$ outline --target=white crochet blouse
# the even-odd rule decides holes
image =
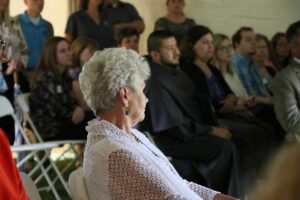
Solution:
[[[168,160],[159,149],[154,146],[143,134],[132,128],[131,133],[137,138],[135,139],[112,124],[106,121],[94,119],[90,121],[87,127],[88,135],[87,142],[84,154],[83,171],[89,197],[91,200],[98,199],[108,200],[113,199],[124,200],[129,199],[144,200],[149,199],[153,200],[168,199],[174,199],[211,200],[218,192],[188,181],[182,179]]]

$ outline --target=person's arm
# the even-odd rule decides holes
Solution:
[[[235,95],[231,94],[229,94],[229,96],[228,94],[222,103],[222,106],[219,111],[219,112],[223,113],[221,112],[229,112],[233,111],[236,107],[238,99]]]
[[[132,28],[136,29],[139,33],[142,33],[144,31],[145,25],[143,20],[141,19],[137,19],[139,20],[130,21],[132,22],[122,23],[118,23],[114,25],[114,29],[117,31],[121,30],[121,29],[129,27]]]
[[[77,101],[80,106],[81,107],[86,111],[90,110],[90,109],[87,105],[85,101],[79,85],[79,81],[77,80],[76,80],[72,82],[72,89],[75,97]]]
[[[158,171],[158,169],[153,166],[143,157],[137,154],[124,150],[120,150],[114,152],[110,154],[108,162],[108,170],[110,179],[109,188],[111,192],[113,199],[171,199],[175,200],[180,199],[189,199],[185,194],[180,194],[174,185],[175,184],[168,179],[164,178],[163,172]],[[178,184],[185,184],[184,180],[177,183]],[[205,191],[203,186],[203,193],[207,192]],[[175,181],[179,179],[175,179]]]
[[[237,59],[233,59],[233,65],[234,69],[242,84],[246,90],[249,95],[256,95],[256,93],[251,84],[251,80],[249,74],[247,72],[247,67],[245,62],[241,60]]]
[[[71,44],[74,40],[74,38],[71,34],[65,33],[65,36],[64,36],[67,41]]]
[[[136,29],[139,33],[142,33],[144,31],[145,27],[145,25],[143,20],[134,6],[128,3],[125,4],[126,13],[128,16],[130,20],[126,22],[122,22],[114,24],[114,30],[117,32],[124,28],[128,27]]]
[[[195,192],[204,199],[207,200],[237,200],[236,198],[229,196],[225,195],[210,189],[202,186],[195,183],[186,181],[187,185]]]
[[[230,140],[232,136],[231,132],[226,128],[222,127],[212,127],[212,131],[209,133],[211,134],[218,137],[225,139]]]
[[[300,133],[300,111],[298,105],[299,105],[298,98],[298,94],[295,89],[287,79],[287,77],[276,77],[273,82],[272,88],[273,92],[273,97],[274,109],[277,117],[280,123],[284,128],[287,131],[291,133]]]
[[[269,105],[273,105],[273,97],[269,95],[265,97],[260,97],[256,96],[255,98],[255,102],[258,103]]]
[[[54,30],[52,24],[50,22],[46,21],[47,27],[46,38],[48,39],[54,37]]]
[[[76,23],[75,14],[72,14],[68,19],[65,30],[65,39],[71,44],[73,42],[77,35],[77,27]]]

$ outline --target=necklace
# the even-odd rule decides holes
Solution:
[[[153,152],[151,153],[157,157],[159,157],[159,155],[154,152],[146,145],[138,138],[135,136],[134,136],[137,142],[141,144],[145,147],[151,152]]]
[[[146,145],[138,138],[133,134],[134,137],[139,144],[144,145],[142,146],[147,148],[146,149],[150,151],[152,154],[161,159],[162,159],[169,168],[173,174],[177,175],[176,171],[175,173],[176,169],[174,172],[174,169],[172,165],[168,160],[168,162],[163,158],[159,156],[159,155],[154,152]]]

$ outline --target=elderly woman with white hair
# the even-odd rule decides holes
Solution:
[[[110,48],[100,52],[98,50],[84,66],[79,78],[80,86],[86,101],[97,117],[89,123],[87,127],[88,135],[84,158],[83,168],[84,176],[88,193],[90,199],[196,199],[234,199],[199,185],[182,179],[168,160],[159,149],[158,149],[141,133],[137,130],[133,128],[136,124],[144,119],[144,113],[146,104],[148,100],[143,92],[145,85],[145,81],[150,77],[150,70],[148,65],[144,59],[134,51],[123,48]]]

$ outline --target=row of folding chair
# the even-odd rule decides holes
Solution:
[[[42,177],[44,177],[48,185],[48,186],[53,193],[56,199],[60,199],[60,196],[55,186],[48,173],[43,164],[47,161],[51,162],[51,161],[48,156],[49,156],[48,152],[53,148],[58,147],[58,145],[52,144],[45,144],[41,143],[39,144],[27,144],[15,146],[11,146],[11,151],[15,153],[21,153],[26,152],[27,154],[26,156],[18,160],[17,165],[18,169],[19,168],[24,164],[31,159],[34,159],[37,163],[33,169],[29,172],[28,176],[32,178],[32,174],[36,172],[38,170],[42,171],[41,172]],[[38,156],[39,152],[43,152],[43,153],[47,152],[47,154],[46,154],[41,158]],[[34,182],[35,186],[38,183]],[[50,163],[53,164],[55,163]]]
[[[23,164],[28,160],[32,158],[36,160],[38,164],[36,166],[34,170],[40,169],[39,170],[41,171],[41,175],[45,178],[50,190],[51,190],[56,198],[56,199],[60,199],[60,197],[49,176],[44,166],[43,167],[43,163],[47,160],[49,161],[51,165],[56,165],[51,161],[49,154],[50,149],[57,146],[56,144],[51,145],[42,143],[37,148],[37,144],[30,144],[30,140],[24,132],[22,128],[21,124],[14,112],[14,110],[11,104],[7,98],[3,96],[0,96],[0,117],[8,116],[12,117],[18,130],[21,134],[23,139],[24,139],[25,145],[21,145],[13,146],[11,147],[12,151],[17,153],[24,152],[29,153],[28,155],[18,161],[17,166],[20,166],[19,167]],[[43,158],[41,160],[38,154],[38,152],[43,152],[44,154]],[[56,174],[60,174],[56,166],[54,166],[54,170]]]

